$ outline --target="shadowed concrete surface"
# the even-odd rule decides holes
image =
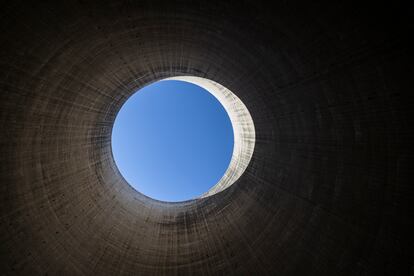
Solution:
[[[408,41],[413,32],[410,18],[403,7],[391,6],[364,8],[342,3],[320,4],[279,1],[272,7],[258,1],[243,1],[214,3],[210,1],[54,1],[10,1],[0,6],[0,123],[1,127],[0,144],[0,275],[352,275],[412,275],[414,188],[412,182],[412,102],[409,97],[413,85],[412,46]],[[153,200],[137,192],[124,181],[116,167],[111,152],[111,129],[117,112],[130,94],[144,85],[159,79],[182,75],[205,77],[221,84],[236,94],[248,108],[254,121],[256,142],[252,159],[244,174],[228,189],[206,198],[178,203],[166,203]]]

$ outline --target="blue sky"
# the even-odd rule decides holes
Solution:
[[[232,127],[227,112],[214,96],[199,86],[187,82],[172,80],[166,80],[153,83],[143,88],[129,98],[127,102],[123,105],[116,118],[112,134],[112,151],[119,170],[126,180],[137,190],[155,199],[166,201],[181,201],[194,198],[207,191],[221,179],[229,164],[232,156],[234,140]]]

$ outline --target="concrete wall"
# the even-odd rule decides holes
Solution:
[[[364,8],[342,3],[320,4],[279,1],[273,8],[260,1],[172,1],[163,3],[155,1],[12,1],[0,7],[0,127],[0,275],[221,275],[408,275],[412,272],[413,224],[412,146],[413,134],[411,120],[413,105],[409,98],[412,88],[412,48],[408,42],[413,29],[407,8],[390,6]],[[233,186],[210,197],[182,203],[163,203],[148,198],[134,191],[121,176],[114,163],[110,146],[111,127],[122,103],[135,91],[147,83],[175,75],[192,75],[211,79],[230,89],[245,103],[253,118],[256,132],[256,143],[252,159],[245,172]]]

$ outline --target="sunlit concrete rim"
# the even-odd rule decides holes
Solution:
[[[189,82],[199,86],[205,89],[218,99],[225,109],[228,114],[233,127],[234,139],[234,144],[232,157],[228,168],[223,176],[216,185],[215,185],[208,191],[199,197],[200,198],[208,197],[224,190],[237,181],[246,169],[252,157],[255,145],[255,130],[253,120],[247,108],[241,100],[231,91],[217,82],[204,78],[192,76],[177,76],[164,79],[162,80],[177,80]]]

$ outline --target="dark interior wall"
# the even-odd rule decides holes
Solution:
[[[0,183],[0,261],[1,275],[116,275],[123,274],[152,275],[215,274],[256,275],[406,275],[413,273],[411,252],[414,245],[412,236],[413,192],[411,167],[413,134],[410,121],[413,105],[409,98],[413,75],[409,37],[413,30],[403,7],[391,6],[363,8],[341,3],[317,4],[313,3],[281,2],[270,6],[258,1],[246,1],[214,3],[207,1],[146,2],[142,1],[64,1],[45,3],[15,1],[1,5],[0,68]],[[256,127],[256,145],[252,161],[243,176],[227,190],[205,199],[174,204],[155,201],[135,192],[120,175],[113,161],[110,145],[111,128],[117,112],[124,101],[140,87],[161,78],[176,75],[192,75],[209,78],[227,87],[240,97],[251,113]]]

